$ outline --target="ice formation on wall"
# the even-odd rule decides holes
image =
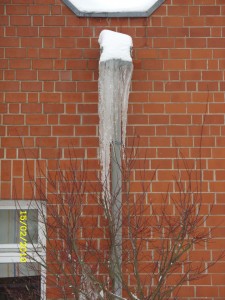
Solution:
[[[132,59],[130,53],[132,46],[132,40],[130,36],[123,34],[114,32],[107,30],[103,30],[100,35],[99,39],[99,43],[102,50],[99,66],[99,116],[100,120],[99,127],[100,151],[100,158],[102,169],[101,179],[106,191],[110,191],[110,176],[109,172],[110,158],[110,148],[113,143],[120,143],[125,144],[126,131],[127,115],[129,92],[133,68]],[[121,138],[121,132],[117,132],[118,124],[121,124],[122,128],[122,141]]]

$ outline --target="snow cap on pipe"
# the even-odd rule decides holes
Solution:
[[[102,50],[101,56],[100,58],[100,62],[112,59],[120,59],[124,61],[132,61],[131,52],[131,50],[133,46],[132,38],[128,35],[108,30],[103,30],[100,35],[98,41]]]

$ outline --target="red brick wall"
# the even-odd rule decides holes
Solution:
[[[35,169],[37,156],[51,169],[59,156],[65,160],[69,160],[68,145],[75,146],[76,157],[88,159],[88,167],[90,171],[98,169],[98,117],[97,113],[98,93],[97,89],[99,53],[98,36],[102,29],[108,29],[126,33],[132,36],[134,44],[133,58],[134,68],[132,87],[129,103],[128,126],[128,147],[132,142],[133,136],[139,135],[140,151],[140,160],[147,156],[147,166],[152,170],[158,169],[151,188],[151,197],[153,202],[157,201],[169,187],[171,192],[175,191],[173,176],[176,165],[177,151],[179,147],[195,168],[195,160],[199,155],[201,128],[205,116],[205,123],[203,132],[202,151],[204,210],[209,213],[210,204],[215,202],[213,216],[206,225],[219,224],[216,241],[195,253],[197,261],[201,260],[203,251],[209,259],[208,264],[225,246],[225,225],[224,221],[225,207],[225,128],[224,123],[225,103],[224,99],[225,83],[225,0],[168,0],[149,18],[96,19],[78,18],[59,0],[1,0],[0,7],[0,86],[1,138],[0,142],[1,176],[0,195],[1,199],[30,199],[32,195],[25,160],[26,155],[30,170]],[[225,262],[221,261],[209,271],[208,276],[183,288],[179,297],[185,299],[225,299]],[[139,188],[137,175],[134,190]]]

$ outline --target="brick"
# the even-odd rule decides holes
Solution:
[[[62,36],[65,37],[81,37],[82,35],[82,28],[78,27],[64,27],[66,28],[62,28],[61,33]]]
[[[208,71],[206,72],[202,72],[202,79],[205,80],[223,80],[223,72],[219,71]]]
[[[7,181],[11,180],[11,161],[9,160],[2,160],[1,163],[1,180],[3,181]]]
[[[58,145],[61,147],[76,147],[80,146],[80,138],[68,137],[70,138],[66,137],[59,137],[58,140]]]
[[[51,134],[51,127],[49,126],[30,126],[30,135],[33,136],[50,136]]]
[[[96,127],[90,126],[78,126],[75,128],[75,132],[76,136],[91,136],[96,135]]]
[[[7,102],[25,102],[26,100],[26,95],[22,93],[10,92],[9,91],[6,95],[5,100]]]
[[[6,59],[2,59],[0,60],[1,66],[0,64],[0,69],[8,69],[8,60]]]
[[[191,52],[191,58],[196,59],[208,58],[212,58],[213,51],[209,49],[192,49]]]
[[[36,138],[36,146],[39,147],[55,148],[57,145],[57,140],[58,139],[49,137],[45,138],[46,137],[42,138]]]
[[[19,80],[23,81],[26,80],[36,80],[37,78],[37,72],[32,70],[17,70],[16,73],[16,79]]]
[[[199,27],[201,28],[190,28],[190,37],[206,37],[210,36],[210,28],[205,28]]]
[[[11,184],[9,183],[2,183],[1,186],[1,199],[9,199],[7,200],[11,199]]]
[[[41,93],[40,98],[40,102],[59,103],[60,101],[60,94],[58,93]]]
[[[62,91],[60,92],[76,92],[77,90],[77,83],[75,82],[56,82],[55,87],[56,85],[56,91],[58,92]]]
[[[62,14],[62,10],[61,12],[62,8],[61,5],[55,5],[51,7],[51,11],[52,15],[56,15],[54,14],[58,15],[61,15]]]
[[[21,39],[21,43],[22,47],[26,48],[30,48],[29,47],[33,49],[34,48],[41,48],[42,46],[42,39],[37,37],[23,37],[23,39]]]
[[[61,52],[61,58],[64,59],[69,58],[73,59],[78,58],[82,58],[82,50],[76,49],[62,49]],[[76,63],[79,64],[79,62]]]
[[[166,91],[184,91],[185,89],[185,83],[183,82],[168,82],[165,87]]]
[[[198,87],[199,91],[206,91],[208,90],[213,91],[217,91],[218,89],[218,83],[214,81],[215,82],[209,81],[205,82],[200,82],[198,83]]]
[[[22,143],[22,142],[20,138],[12,137],[2,137],[1,140],[2,147],[12,148],[16,148],[21,147]]]
[[[83,114],[97,114],[98,110],[98,106],[95,104],[79,104],[78,107],[78,113]]]
[[[148,36],[155,37],[166,37],[167,35],[167,28],[165,27],[153,27],[151,28],[147,28],[147,30]]]
[[[26,124],[29,125],[42,125],[47,124],[47,117],[48,116],[39,114],[35,115],[37,114],[33,114],[31,115],[27,115],[26,118]]]
[[[188,6],[184,5],[185,4],[183,2],[182,5],[183,3],[182,7],[181,5],[177,6],[174,4],[174,6],[169,6],[168,9],[168,15],[180,16],[184,16],[188,15]]]
[[[3,81],[5,82],[0,82],[0,91],[19,91],[19,84],[18,82],[8,81]]]
[[[48,59],[59,58],[60,56],[60,50],[58,49],[40,49],[40,58],[50,58]]]
[[[137,50],[135,49],[136,56],[140,59],[149,59],[158,58],[158,55],[159,51],[155,49],[137,49]]]
[[[200,9],[200,15],[220,15],[220,7],[218,6],[211,6],[203,5],[205,6],[201,6]]]
[[[5,104],[0,104],[0,113],[6,113],[7,111],[7,105]]]
[[[179,17],[174,18],[176,17],[171,16],[167,16],[163,18],[162,21],[162,25],[164,26],[173,27],[177,27],[181,28],[183,25],[183,19],[184,21],[183,17],[177,16]]]
[[[34,37],[38,36],[38,28],[23,26],[25,27],[21,26],[17,28],[17,32],[18,36],[25,37]]]
[[[155,104],[149,105],[151,104],[148,104],[144,105],[144,112],[147,113],[153,113],[151,114],[159,113],[163,113],[164,111],[164,105],[162,104]]]
[[[21,137],[28,136],[28,127],[26,126],[7,126],[7,135],[10,136],[16,136]]]
[[[206,48],[207,43],[208,39],[207,41],[206,38],[187,38],[186,41],[187,48]]]
[[[176,59],[177,60],[173,60],[169,59],[171,60],[165,60],[163,66],[164,64],[164,70],[178,70],[182,69],[182,71],[185,67],[185,62],[184,60],[180,60]]]
[[[46,5],[30,5],[29,8],[29,13],[32,15],[46,15],[50,14],[50,6]]]
[[[177,37],[183,38],[187,38],[185,37],[189,36],[189,32],[188,28],[169,28],[168,31],[168,36],[170,37],[174,37],[179,38]],[[178,48],[177,46],[176,48]],[[182,48],[184,48],[183,46]]]
[[[29,47],[25,50],[27,50],[27,57],[30,58],[37,58],[39,55],[39,49],[35,48],[31,48],[33,47],[29,48]]]
[[[26,15],[27,13],[27,7],[24,5],[6,5],[6,13],[9,15]]]
[[[40,37],[55,37],[60,36],[60,28],[54,27],[48,27],[47,26],[39,28],[39,33]]]
[[[192,70],[197,69],[195,70],[207,69],[207,65],[205,60],[188,60],[186,63],[186,69],[188,70]]]
[[[180,78],[182,81],[193,80],[201,80],[202,76],[201,77],[201,72],[197,71],[184,71],[186,72],[181,72],[180,74]]]
[[[5,70],[4,75],[4,79],[7,80],[15,80],[16,78],[15,71],[13,70]],[[2,77],[3,79],[3,75],[2,73]]]
[[[32,147],[33,148],[29,148],[19,149],[18,152],[18,158],[23,159],[38,159],[39,157],[39,149],[35,149]]]
[[[203,17],[197,17],[196,19],[196,16],[192,16],[188,17],[185,17],[183,21],[184,21],[183,24],[184,26],[188,26],[201,27],[199,26],[204,27],[205,25],[205,18]]]
[[[81,92],[88,92],[97,91],[98,89],[98,85],[97,81],[95,82],[77,82],[77,91],[79,92],[83,91]]]
[[[44,24],[44,17],[39,15],[35,16],[32,16],[33,20],[33,25],[36,26],[43,26]]]
[[[41,151],[41,158],[46,159],[59,159],[61,155],[61,153],[60,149],[52,148],[42,148]]]
[[[93,77],[93,72],[91,71],[85,71],[79,72],[75,71],[77,72],[72,72],[72,80],[79,81],[91,81]]]
[[[173,59],[179,59],[190,58],[190,50],[186,49],[170,49],[170,55],[169,57]]]
[[[207,43],[208,43],[208,47],[211,48],[215,48],[213,49],[218,48],[223,48],[224,44],[224,39],[218,38],[208,38]]]
[[[5,51],[6,55],[5,53],[6,57],[11,58],[11,57],[14,58],[26,58],[26,49],[24,48],[6,48]]]
[[[139,82],[133,82],[132,87],[133,85],[134,92],[135,90],[138,91],[144,91],[142,92],[147,91],[145,92],[152,90],[152,83],[148,81],[147,82],[143,82],[137,81]]]
[[[45,16],[44,19],[44,25],[47,26],[64,26],[65,24],[65,17],[63,16]]]
[[[32,68],[34,69],[36,69],[41,70],[39,69],[49,70],[53,69],[53,60],[43,59],[35,59],[33,60],[32,61]]]
[[[53,126],[52,132],[53,136],[73,136],[74,134],[74,130],[73,126]]]
[[[29,81],[31,82],[22,82],[21,87],[22,87],[22,91],[31,92],[38,92],[42,91],[42,83],[40,82],[35,82]]]
[[[24,60],[18,59],[11,59],[9,63],[10,67],[10,68],[15,69],[30,69],[31,67],[31,60],[29,59],[22,59]]]
[[[24,124],[24,116],[22,115],[5,115],[4,114],[3,119],[4,124],[15,124],[20,125]]]
[[[23,161],[21,160],[14,160],[13,162],[12,160],[13,168],[13,174],[14,176],[18,176],[22,177],[23,175]]]
[[[5,36],[16,36],[17,34],[16,28],[14,27],[8,27],[6,28],[5,29]],[[3,27],[2,29],[2,37],[3,35]]]
[[[31,93],[28,93],[27,97],[28,95],[28,102],[34,103],[32,102],[38,102],[38,93],[33,92],[35,93],[29,92]]]
[[[42,111],[42,105],[40,104],[34,103],[30,103],[28,104],[22,104],[21,107],[21,112],[23,113],[27,113],[31,114],[36,113],[41,113]]]
[[[38,79],[42,81],[57,81],[59,78],[59,72],[57,71],[53,71],[47,70],[45,71],[38,71]]]
[[[80,120],[80,116],[74,115],[61,115],[60,118],[60,122],[59,120],[60,124],[66,125],[65,124],[75,125],[76,124],[80,124],[81,118]],[[96,123],[97,122],[93,123],[96,124]]]
[[[27,26],[31,25],[31,16],[27,16],[29,15],[25,16],[13,16],[10,20],[10,25],[15,26]]]
[[[169,125],[167,129],[168,135],[172,136],[170,135],[175,136],[183,136],[187,135],[187,128],[186,126],[178,125],[180,126],[171,125],[170,127]]]
[[[55,47],[58,48],[75,48],[76,44],[76,40],[74,38],[68,37],[66,38],[59,38],[55,39]]]
[[[209,105],[211,106],[210,107],[209,110],[210,108],[210,113],[223,113],[225,110],[225,105],[224,103],[218,104],[220,103],[213,103]]]
[[[44,104],[44,113],[63,113],[64,111],[64,105],[62,104]]]
[[[19,39],[14,37],[2,37],[1,40],[2,45],[5,47],[18,47],[19,45]]]
[[[161,60],[144,60],[143,63],[143,69],[154,70],[162,70],[163,68],[163,61]]]
[[[2,16],[0,20],[0,25],[1,25],[4,26],[2,25],[8,26],[9,24],[9,17],[7,16]]]

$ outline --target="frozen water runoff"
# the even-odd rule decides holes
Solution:
[[[127,35],[107,30],[103,30],[100,35],[99,39],[99,43],[102,51],[99,66],[99,114],[100,122],[99,126],[100,150],[100,159],[102,167],[101,181],[107,192],[110,192],[110,176],[109,172],[110,158],[110,151],[112,143],[125,145],[126,132],[127,114],[129,93],[133,67],[131,55],[132,41],[131,37]]]

